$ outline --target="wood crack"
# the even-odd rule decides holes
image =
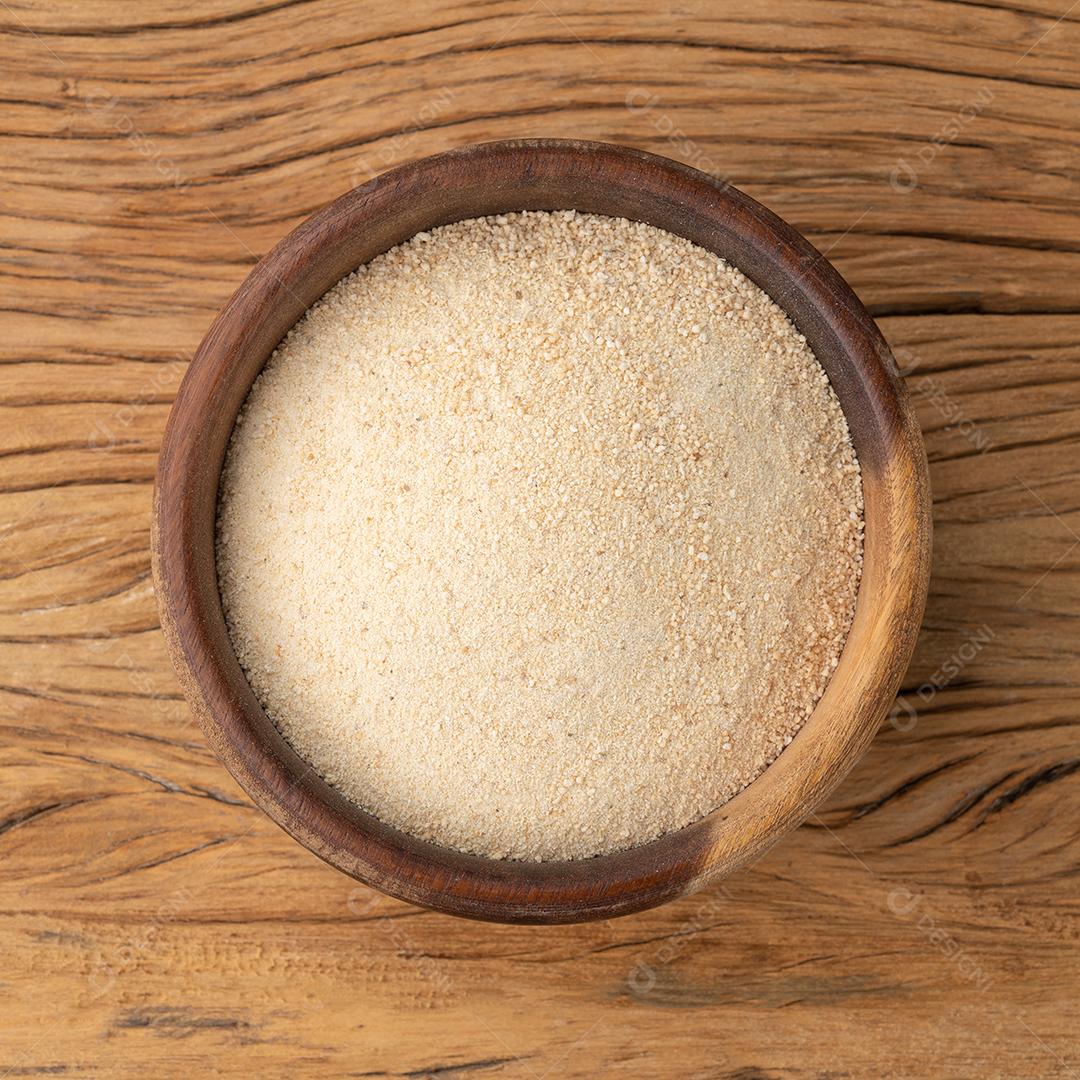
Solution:
[[[982,827],[990,817],[1001,812],[1035,790],[1077,773],[1080,768],[1080,758],[1074,758],[1042,768],[996,797],[982,813],[970,832]]]

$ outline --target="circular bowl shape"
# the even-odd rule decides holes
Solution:
[[[493,921],[554,923],[606,918],[644,909],[703,887],[755,858],[812,812],[864,752],[897,692],[921,622],[929,576],[930,524],[927,466],[921,436],[888,348],[869,315],[833,267],[798,232],[746,195],[707,174],[650,154],[606,144],[556,140],[525,140],[477,145],[407,164],[348,193],[301,224],[260,261],[217,317],[191,363],[168,420],[157,472],[152,544],[154,571],[163,629],[186,696],[214,750],[257,805],[304,846],[354,878],[404,900],[448,913]],[[357,267],[425,229],[469,218],[512,211],[562,209],[635,219],[683,237],[733,263],[784,308],[825,369],[846,417],[861,466],[866,521],[864,563],[853,625],[835,672],[820,702],[793,741],[751,785],[703,819],[647,844],[592,859],[536,863],[491,860],[436,846],[389,827],[339,794],[287,745],[253,694],[234,653],[223,618],[215,567],[215,520],[219,481],[229,437],[248,390],[281,339],[315,300]]]

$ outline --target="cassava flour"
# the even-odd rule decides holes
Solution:
[[[845,420],[822,367],[782,311],[740,272],[692,243],[641,223],[571,212],[536,212],[462,222],[420,234],[347,277],[313,306],[284,340],[251,390],[231,441],[221,487],[216,559],[231,639],[256,695],[294,749],[344,794],[392,826],[443,845],[497,858],[542,860],[584,857],[642,843],[700,818],[749,784],[787,745],[814,707],[835,667],[852,619],[862,559],[862,483]]]

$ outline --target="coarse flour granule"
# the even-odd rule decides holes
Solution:
[[[232,643],[255,692],[291,746],[342,793],[393,826],[448,847],[499,858],[542,860],[584,857],[642,843],[698,819],[743,789],[778,755],[813,709],[837,663],[852,619],[862,560],[862,483],[845,419],[822,368],[783,312],[739,271],[689,242],[644,224],[571,212],[537,212],[461,222],[418,235],[344,279],[309,310],[278,348],[251,390],[231,440],[221,486],[216,562]]]

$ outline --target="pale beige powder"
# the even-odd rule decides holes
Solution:
[[[386,822],[437,843],[484,855],[521,859],[575,858],[624,848],[686,825],[731,798],[780,753],[812,710],[834,669],[852,619],[862,556],[862,483],[845,421],[824,372],[780,309],[741,273],[689,242],[636,222],[563,212],[517,214],[456,224],[417,236],[344,280],[311,309],[283,342],[250,392],[228,452],[219,511],[218,572],[230,633],[251,685],[286,738],[333,785]]]

